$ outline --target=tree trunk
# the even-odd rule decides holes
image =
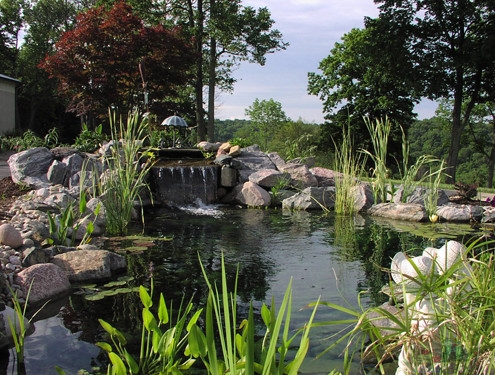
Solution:
[[[203,47],[204,19],[203,4],[203,0],[197,0],[197,11],[195,41],[195,47],[197,55],[195,91],[195,106],[197,130],[197,141],[199,142],[206,139],[205,123],[203,113],[203,55],[202,51]],[[194,19],[192,5],[191,1],[189,1],[190,15],[190,19]],[[194,21],[192,21],[193,25]]]
[[[458,154],[460,146],[461,136],[465,125],[461,118],[462,114],[463,92],[463,72],[462,68],[458,68],[456,74],[456,83],[454,91],[454,101],[452,115],[452,122],[450,146],[447,158],[447,167],[446,171],[447,175],[446,182],[448,184],[454,184],[456,181],[456,170],[458,159]]]
[[[492,140],[491,149],[487,165],[488,170],[487,181],[487,188],[492,188],[493,186],[493,181],[495,165],[495,117],[492,122]]]
[[[214,128],[215,110],[215,98],[216,76],[216,40],[213,36],[210,40],[210,51],[209,68],[208,75],[209,73],[208,92],[208,114],[207,137],[209,142],[214,142],[215,140]],[[214,1],[211,1],[213,6]]]

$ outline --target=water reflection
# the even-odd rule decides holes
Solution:
[[[338,217],[316,213],[250,209],[216,208],[214,213],[209,211],[151,210],[146,212],[147,222],[144,234],[156,238],[172,238],[167,241],[156,241],[156,246],[138,254],[131,252],[127,254],[128,274],[133,277],[128,286],[148,285],[153,275],[156,297],[161,293],[178,308],[183,298],[192,300],[199,305],[204,303],[207,293],[199,262],[200,258],[211,280],[218,280],[222,253],[225,257],[229,282],[232,287],[238,269],[238,290],[241,306],[252,299],[257,310],[263,302],[269,303],[272,297],[279,303],[290,280],[293,279],[293,328],[303,325],[311,311],[304,306],[319,299],[357,307],[357,293],[367,291],[366,297],[361,301],[368,305],[379,304],[386,298],[378,291],[388,280],[388,275],[382,270],[389,267],[391,257],[398,251],[437,245],[441,239],[431,240],[416,236],[406,231],[399,231],[366,217]],[[52,369],[64,359],[51,354],[42,355],[41,344],[50,347],[63,345],[63,355],[77,357],[77,365],[90,371],[92,364],[103,362],[105,357],[93,344],[105,338],[98,324],[99,317],[128,333],[131,344],[139,339],[141,308],[139,297],[134,292],[105,298],[99,301],[90,301],[75,293],[55,316],[42,321],[55,333],[54,321],[65,334],[54,343],[50,334],[27,338],[26,348],[35,345],[39,353],[27,359],[28,374],[48,374],[54,371],[38,372],[33,365]],[[327,373],[341,364],[339,348],[315,362],[314,357],[328,346],[328,339],[336,333],[336,328],[324,327],[312,331],[312,344],[308,360],[301,371],[306,374]],[[320,308],[316,316],[319,321],[345,318],[335,311]],[[85,351],[86,344],[95,351]],[[43,366],[38,361],[38,357],[43,357]]]

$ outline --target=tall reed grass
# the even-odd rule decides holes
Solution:
[[[100,179],[99,184],[102,200],[107,214],[107,232],[112,235],[125,234],[132,217],[134,208],[137,204],[142,202],[142,196],[147,194],[151,197],[149,187],[146,183],[148,173],[153,165],[153,155],[142,148],[149,133],[148,123],[146,119],[141,119],[138,112],[129,113],[126,122],[121,117],[117,118],[116,112],[110,112],[110,120],[111,135],[113,142],[109,150],[103,157],[103,164],[106,169]],[[141,218],[144,226],[144,216],[141,204]]]
[[[342,136],[342,143],[338,146],[334,140],[335,155],[334,164],[334,169],[341,174],[335,177],[335,205],[334,209],[337,214],[344,215],[353,215],[355,212],[355,194],[353,194],[353,190],[359,183],[358,177],[364,163],[364,160],[355,154],[351,134],[350,127],[348,127],[343,129]]]
[[[363,153],[371,158],[374,163],[374,167],[372,170],[372,174],[374,179],[372,185],[375,203],[383,202],[387,202],[388,189],[389,171],[387,167],[388,139],[392,128],[392,124],[387,118],[384,120],[377,120],[374,122],[368,118],[364,118],[365,123],[371,138],[373,148],[373,152],[366,150],[362,150]]]

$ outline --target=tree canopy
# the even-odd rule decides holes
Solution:
[[[449,177],[447,182],[454,182],[456,178],[456,169],[462,133],[468,124],[474,106],[494,95],[492,84],[495,73],[495,8],[492,0],[462,0],[454,1],[432,0],[419,1],[375,0],[380,10],[379,18],[390,32],[388,35],[401,35],[405,47],[410,53],[410,61],[415,68],[414,73],[423,88],[421,95],[432,99],[453,98],[451,118],[451,135],[447,163]]]
[[[319,67],[323,74],[309,73],[308,92],[321,98],[328,122],[324,126],[324,137],[321,144],[326,148],[333,148],[333,140],[337,141],[341,138],[343,126],[349,126],[353,134],[355,145],[361,148],[369,148],[369,134],[363,118],[380,119],[386,117],[394,124],[390,150],[392,154],[400,151],[401,133],[400,126],[407,129],[413,121],[415,116],[413,112],[414,106],[419,100],[414,78],[409,74],[413,67],[408,58],[408,52],[404,47],[399,38],[387,35],[379,19],[367,19],[365,29],[354,29],[343,36],[341,43],[336,43],[329,56],[322,60]]]
[[[353,30],[344,36],[341,43],[337,43],[329,56],[320,63],[321,75],[310,73],[308,90],[322,99],[329,123],[325,125],[328,137],[335,137],[343,124],[350,124],[358,145],[366,144],[361,117],[381,118],[386,117],[407,129],[415,117],[413,107],[423,96],[430,99],[453,98],[450,120],[450,144],[447,156],[448,182],[455,182],[458,156],[462,134],[469,123],[473,108],[478,104],[493,99],[495,92],[492,87],[495,74],[495,8],[492,0],[463,0],[455,1],[433,0],[374,0],[379,6],[379,16],[375,19],[365,19],[365,30]]]
[[[146,108],[158,115],[177,110],[176,98],[190,78],[190,68],[194,62],[195,56],[191,47],[180,35],[178,29],[167,29],[162,26],[146,26],[141,19],[134,14],[131,7],[123,1],[118,1],[109,10],[104,6],[94,7],[78,15],[73,29],[66,31],[55,45],[55,53],[46,57],[40,66],[48,72],[50,76],[57,79],[59,92],[68,99],[68,110],[81,115],[105,115],[110,106],[124,113],[135,107]],[[148,96],[149,102],[145,101],[145,92]]]

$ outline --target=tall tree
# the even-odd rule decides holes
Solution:
[[[282,108],[281,103],[274,100],[275,99],[263,100],[260,101],[257,97],[252,105],[245,110],[245,113],[249,118],[251,122],[250,129],[251,134],[251,139],[255,141],[259,141],[263,150],[268,151],[268,144],[273,138],[276,133],[281,127],[287,123],[288,118]]]
[[[452,96],[453,100],[450,146],[447,161],[449,178],[447,182],[455,182],[458,157],[462,133],[467,125],[474,106],[482,100],[486,80],[492,78],[495,67],[495,8],[493,0],[459,0],[455,1],[435,0],[375,0],[379,5],[379,19],[386,24],[390,35],[405,35],[404,44],[410,53],[412,65],[418,67],[416,78],[424,86],[423,95],[433,100]]]
[[[65,112],[65,103],[56,97],[56,84],[48,78],[48,74],[37,66],[42,59],[49,53],[51,53],[56,42],[62,33],[71,28],[78,10],[76,3],[63,0],[37,0],[24,10],[24,19],[27,26],[24,37],[24,41],[20,49],[18,63],[19,78],[22,82],[18,96],[18,106],[20,110],[20,116],[21,129],[36,129],[40,134],[55,126],[62,128],[63,125],[67,125],[69,120]]]
[[[401,153],[401,131],[399,125],[407,129],[414,120],[413,106],[419,99],[413,74],[414,68],[409,59],[409,53],[404,47],[400,35],[389,35],[379,19],[366,19],[366,29],[353,29],[342,37],[342,42],[336,43],[329,56],[321,61],[319,67],[323,74],[308,73],[308,92],[322,99],[327,121],[323,126],[323,135],[321,146],[325,149],[334,148],[334,142],[342,139],[342,126],[349,126],[352,131],[355,145],[366,149],[370,147],[369,134],[363,118],[380,119],[387,117],[394,125],[389,146],[391,154]]]
[[[170,11],[165,12],[177,22],[186,23],[191,35],[194,39],[197,55],[202,57],[196,66],[195,100],[196,104],[196,120],[198,128],[198,140],[214,140],[215,94],[217,88],[226,91],[232,91],[235,80],[232,75],[234,67],[242,61],[249,61],[263,65],[267,54],[286,48],[288,44],[282,41],[282,34],[277,30],[272,28],[274,23],[267,8],[242,7],[240,0],[189,0],[185,2],[180,0],[172,0]],[[208,103],[207,110],[204,109],[204,90],[206,86],[208,93]],[[207,120],[207,127],[205,121],[205,116]]]
[[[55,46],[56,51],[53,55],[47,56],[41,65],[50,75],[58,80],[60,93],[69,99],[68,109],[80,115],[94,114],[104,116],[108,107],[113,107],[124,113],[137,106],[144,107],[143,76],[146,77],[146,89],[149,94],[149,110],[160,116],[178,107],[175,101],[182,86],[187,84],[189,77],[189,67],[194,63],[195,57],[191,47],[182,39],[176,29],[167,29],[162,26],[146,26],[141,19],[134,14],[131,6],[120,0],[108,10],[103,6],[92,8],[78,15],[75,27],[64,33]]]
[[[26,0],[0,0],[0,73],[6,74],[16,78],[17,74],[17,62],[19,47],[21,40],[21,31],[25,24],[23,14],[23,12],[26,7]]]

